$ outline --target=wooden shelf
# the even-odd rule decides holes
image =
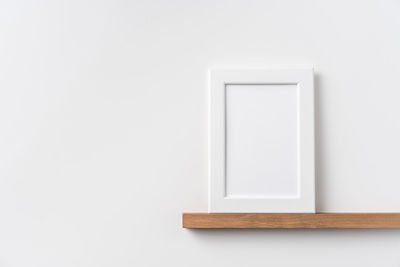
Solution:
[[[314,229],[321,228],[400,228],[400,213],[326,213],[306,214],[302,213],[292,214],[286,214],[242,213],[183,213],[183,228],[211,229],[216,228],[296,228],[303,229],[310,228]]]

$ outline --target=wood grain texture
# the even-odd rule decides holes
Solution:
[[[291,229],[300,228],[304,229],[331,228],[400,228],[400,213],[328,213],[306,214],[272,214],[250,213],[183,213],[182,217],[183,223],[183,228],[197,228],[202,229],[225,228],[284,228]]]

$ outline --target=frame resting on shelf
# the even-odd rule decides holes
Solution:
[[[318,213],[314,214],[298,213],[287,214],[269,213],[183,213],[183,228],[213,229],[214,228],[265,228],[304,228],[309,228],[313,229],[322,228],[400,228],[400,213]]]
[[[315,213],[315,208],[314,101],[313,69],[228,69],[211,68],[209,74],[209,204],[208,212],[261,213]]]

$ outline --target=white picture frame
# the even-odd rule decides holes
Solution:
[[[209,70],[209,213],[225,212],[230,213],[315,213],[314,130],[314,100],[313,69],[222,69],[214,68]]]

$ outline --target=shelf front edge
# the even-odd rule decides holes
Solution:
[[[183,213],[182,218],[183,228],[202,229],[235,229],[256,228],[279,229],[307,229],[330,228],[345,229],[368,228],[400,228],[400,213],[321,213],[311,214],[297,213],[285,214],[245,213]]]

